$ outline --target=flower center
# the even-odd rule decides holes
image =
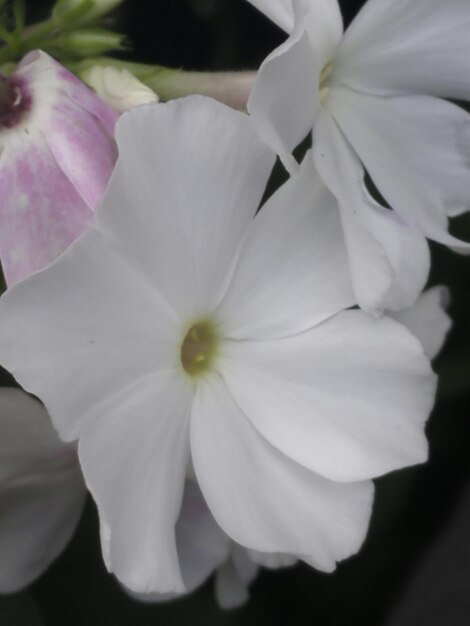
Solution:
[[[192,376],[199,376],[208,370],[212,364],[215,356],[218,338],[213,326],[210,322],[205,321],[201,321],[192,325],[185,336],[181,345],[181,362],[185,371]]]
[[[11,128],[20,123],[24,116],[31,109],[31,100],[28,91],[22,81],[17,77],[13,76],[8,78],[4,76],[0,75],[0,128]]]
[[[321,73],[320,80],[320,101],[322,105],[327,98],[329,91],[328,82],[333,68],[331,63],[328,63],[323,69]]]

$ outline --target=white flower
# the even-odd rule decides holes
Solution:
[[[26,56],[12,76],[0,79],[0,255],[7,284],[11,285],[50,263],[85,230],[92,220],[95,207],[102,198],[116,159],[116,148],[113,136],[117,113],[107,106],[80,81],[45,53],[37,51]]]
[[[218,603],[222,608],[233,608],[241,605],[247,601],[249,585],[257,575],[260,567],[273,568],[292,566],[297,561],[296,557],[286,554],[262,553],[246,549],[232,541],[216,523],[193,476],[191,480],[186,481],[180,514],[175,529],[176,543],[182,576],[185,586],[186,593],[190,593],[203,584],[215,569],[215,590]],[[405,326],[419,339],[428,358],[435,358],[443,344],[452,322],[445,310],[449,298],[447,289],[443,287],[433,287],[421,295],[414,307],[390,315]],[[144,602],[160,602],[175,598],[175,594],[154,594],[136,597]]]
[[[18,389],[0,388],[0,593],[17,592],[38,577],[57,557],[65,547],[73,533],[81,515],[86,493],[78,462],[75,446],[60,441],[43,406],[37,401]]]
[[[179,567],[174,528],[179,514],[189,458],[202,491],[217,524],[236,542],[252,550],[293,554],[326,572],[334,569],[336,562],[356,552],[364,541],[373,495],[372,477],[427,459],[424,425],[434,400],[435,378],[418,342],[401,325],[385,317],[376,320],[359,310],[343,310],[355,304],[339,218],[329,191],[311,173],[308,159],[298,177],[281,188],[254,218],[275,158],[257,137],[248,117],[206,98],[196,96],[167,104],[139,106],[122,116],[116,129],[120,157],[94,226],[47,269],[14,286],[0,299],[0,359],[25,387],[43,400],[64,440],[79,439],[79,455],[85,478],[99,508],[105,561],[126,587],[138,592],[183,592],[185,586]]]
[[[295,167],[291,152],[313,127],[313,158],[320,175],[339,200],[356,292],[360,305],[367,310],[399,309],[411,306],[424,285],[429,267],[428,251],[423,236],[462,249],[469,247],[447,233],[447,218],[461,213],[470,207],[470,117],[464,110],[442,98],[470,100],[470,75],[468,61],[470,50],[470,4],[465,0],[369,0],[344,34],[337,0],[248,0],[292,35],[262,65],[248,107],[264,140],[278,152],[291,170]],[[385,210],[371,200],[363,187],[364,168],[394,211]]]

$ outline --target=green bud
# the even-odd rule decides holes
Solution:
[[[78,21],[77,25],[85,25],[97,20],[112,11],[124,1],[122,0],[58,0],[52,12],[53,17],[59,20],[68,16],[76,12],[81,15]],[[88,7],[82,13],[82,7]]]
[[[72,32],[63,34],[50,41],[44,48],[54,51],[59,51],[68,55],[76,57],[86,57],[103,54],[110,51],[126,49],[124,43],[125,39],[124,35],[100,29],[79,29]]]

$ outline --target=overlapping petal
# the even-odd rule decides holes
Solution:
[[[303,162],[299,176],[287,182],[263,207],[251,226],[241,248],[239,259],[230,286],[217,314],[222,323],[222,334],[233,339],[268,338],[290,335],[308,329],[341,310],[355,304],[337,202],[314,171],[312,160],[308,158]]]
[[[175,536],[175,526],[180,511],[189,452],[188,423],[192,398],[192,388],[188,381],[173,372],[159,372],[136,382],[131,390],[127,390],[104,407],[101,416],[84,426],[79,443],[79,456],[87,484],[97,503],[100,517],[108,531],[104,547],[108,569],[116,574],[123,584],[138,593],[160,593],[184,592],[185,588],[179,565]]]
[[[44,409],[39,402],[18,389],[1,388],[0,393],[0,424],[2,436],[0,442],[0,593],[10,593],[20,590],[40,575],[60,554],[70,539],[79,521],[86,494],[74,447],[60,442]]]
[[[470,28],[470,13],[467,0],[368,0],[346,32],[335,62],[335,81],[374,94],[408,93],[425,94],[458,99],[470,99],[469,63],[470,51],[470,41],[468,35]]]
[[[264,437],[295,461],[332,480],[345,481],[361,480],[427,460],[427,447],[424,426],[434,401],[436,379],[418,342],[404,327],[387,318],[373,318],[360,311],[348,311],[339,314],[310,331],[291,337],[271,341],[227,342],[219,367],[227,386],[243,413]],[[285,547],[282,551],[299,553],[303,551]]]
[[[186,591],[192,591],[202,584],[228,557],[231,547],[231,541],[216,523],[206,504],[203,496],[197,484],[191,480],[187,480],[185,487],[183,501],[178,521],[176,525],[176,542],[181,571]]]
[[[336,123],[326,112],[322,112],[317,121],[314,132],[314,147],[313,154],[316,167],[326,183],[338,200],[346,243],[348,250],[351,274],[358,303],[365,310],[376,313],[388,308],[394,310],[412,306],[424,287],[430,268],[429,250],[424,237],[415,227],[379,205],[373,200],[365,188],[363,167]]]
[[[329,108],[382,194],[392,207],[407,221],[415,225],[428,237],[444,243],[465,248],[466,244],[447,234],[447,215],[455,215],[467,210],[470,205],[470,179],[469,175],[470,157],[470,115],[457,106],[439,99],[423,96],[413,96],[385,98],[356,93],[345,89],[335,89],[329,103]]]
[[[295,3],[296,13],[295,26],[290,38],[266,58],[260,68],[248,102],[248,110],[259,135],[280,157],[287,169],[292,173],[297,172],[297,164],[291,153],[294,149],[309,133],[320,105],[319,85],[322,66],[320,60],[316,58],[312,44],[307,32],[308,15],[308,6],[303,2]]]
[[[450,317],[446,311],[446,307],[449,297],[448,291],[445,287],[437,286],[428,290],[421,295],[414,307],[406,309],[402,311],[390,314],[394,319],[403,324],[416,336],[422,345],[426,355],[431,359],[437,356],[443,345],[452,323]]]
[[[0,325],[2,329],[1,361],[26,388],[44,401],[63,439],[72,440],[78,437],[82,427],[87,421],[101,416],[113,398],[120,399],[135,381],[155,370],[164,370],[178,365],[178,344],[180,340],[181,324],[176,315],[142,273],[138,272],[134,264],[113,241],[93,229],[66,252],[57,264],[10,289],[2,298]]]
[[[167,299],[178,309],[197,318],[215,306],[223,294],[240,241],[258,208],[274,162],[274,154],[260,142],[247,116],[203,97],[195,96],[166,104],[139,107],[123,115],[118,123],[116,134],[120,155],[107,195],[97,215],[99,227],[120,241]]]
[[[235,541],[253,549],[268,552],[292,552],[309,558],[319,570],[332,571],[336,562],[358,551],[366,532],[370,513],[373,488],[371,482],[344,484],[329,481],[295,463],[266,441],[251,424],[220,379],[215,376],[201,382],[197,389],[191,417],[191,448],[195,471],[209,507],[220,525]],[[271,389],[264,389],[264,399],[269,405]]]
[[[236,544],[232,544],[232,552],[230,558],[221,566],[217,569],[215,581],[215,591],[218,603],[222,608],[229,609],[238,607],[245,603],[249,598],[248,586],[255,578],[259,568],[249,556],[247,551]]]

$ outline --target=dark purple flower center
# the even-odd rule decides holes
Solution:
[[[31,98],[25,82],[20,78],[16,76],[7,77],[0,75],[0,128],[12,128],[21,122],[24,117],[29,111],[31,107]]]

